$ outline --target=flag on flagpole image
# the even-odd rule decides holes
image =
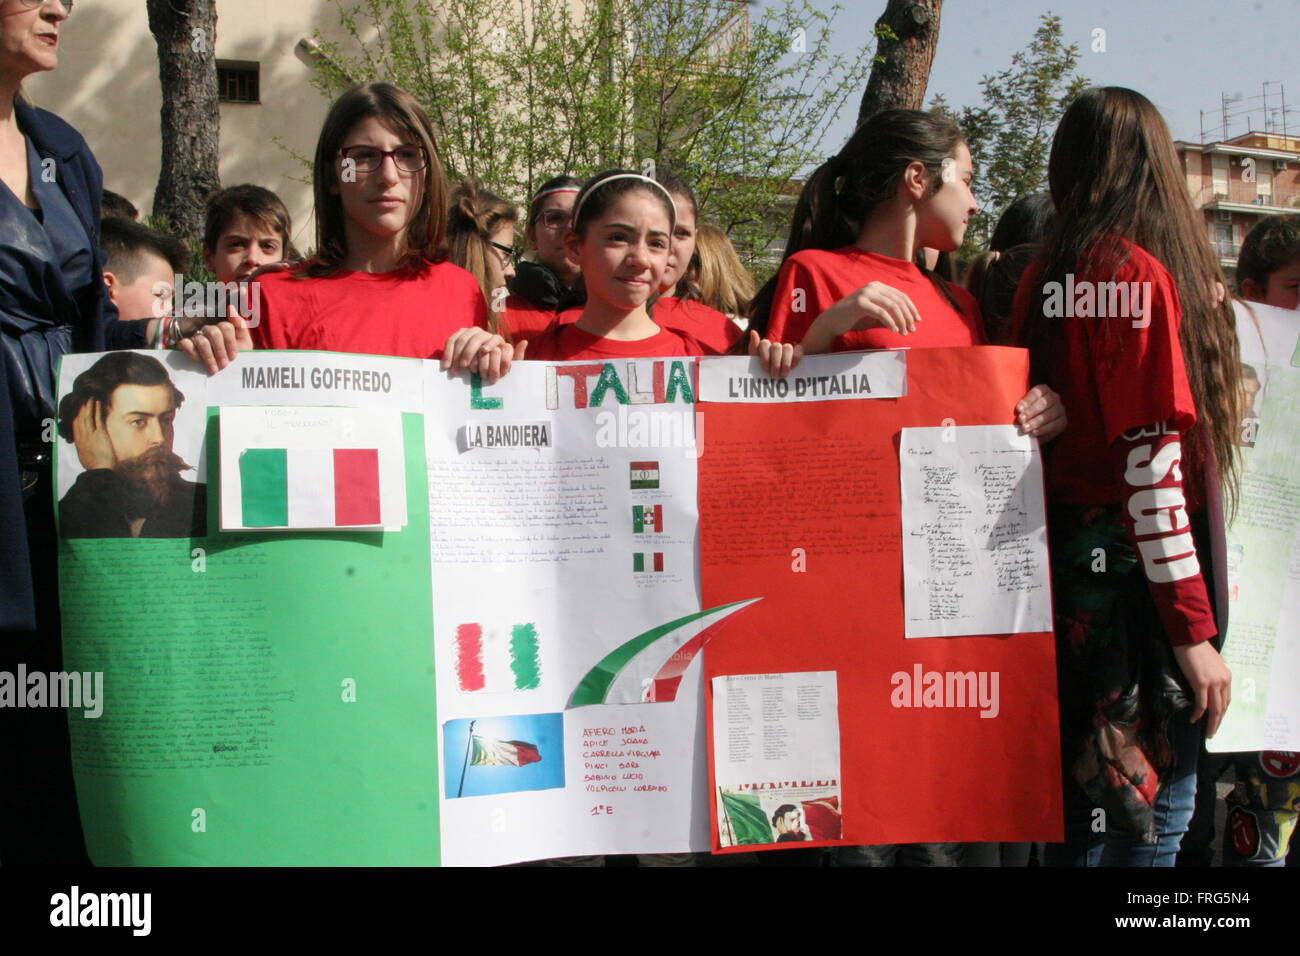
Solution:
[[[530,763],[538,762],[542,759],[537,747],[533,744],[520,741],[502,741],[471,734],[471,750],[470,765],[475,766],[524,766]]]
[[[723,846],[773,843],[774,836],[767,817],[756,795],[732,792],[719,788],[721,811],[718,816]]]
[[[495,794],[563,788],[565,784],[564,751],[564,716],[561,712],[449,720],[443,724],[442,754],[444,791],[446,799],[467,798]]]

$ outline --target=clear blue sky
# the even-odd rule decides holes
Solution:
[[[933,94],[942,93],[953,107],[980,104],[979,78],[1008,67],[1014,53],[1028,44],[1043,12],[1061,15],[1066,40],[1079,45],[1079,71],[1096,84],[1126,86],[1142,92],[1162,111],[1175,139],[1199,140],[1199,110],[1206,110],[1207,141],[1221,137],[1220,93],[1259,97],[1264,80],[1284,85],[1290,134],[1300,136],[1300,0],[1128,0],[1112,2],[1021,0],[946,0],[941,17],[940,39],[927,90],[927,106]],[[875,21],[885,8],[885,0],[845,0],[832,41],[835,52],[851,52],[869,38]],[[822,144],[827,153],[837,150],[851,132],[858,102],[852,101]],[[1250,129],[1264,128],[1259,99],[1230,107],[1252,109]],[[1093,29],[1105,29],[1106,52],[1091,52]],[[1246,116],[1232,120],[1229,136],[1247,131]],[[1279,106],[1278,85],[1268,86],[1272,108]],[[761,0],[750,7],[756,18],[771,0]],[[812,6],[825,10],[833,6],[829,0],[812,0]]]

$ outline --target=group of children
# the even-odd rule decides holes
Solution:
[[[799,197],[780,269],[757,294],[724,235],[707,232],[690,186],[674,174],[609,170],[584,181],[559,175],[537,190],[522,225],[534,261],[516,260],[516,208],[471,180],[448,190],[428,116],[411,96],[385,83],[347,91],[329,110],[314,158],[315,242],[312,258],[287,268],[292,256],[288,215],[271,193],[248,186],[223,191],[210,206],[203,259],[223,283],[260,273],[261,321],[250,330],[235,320],[232,347],[327,350],[441,359],[444,368],[473,371],[494,382],[517,361],[750,353],[773,375],[785,375],[807,354],[872,349],[1020,345],[1030,350],[1033,386],[1011,411],[1021,428],[1043,441],[1050,518],[1066,814],[1064,843],[1049,846],[1044,862],[1059,865],[1171,865],[1193,810],[1198,756],[1230,704],[1231,677],[1220,656],[1225,608],[1221,597],[1224,515],[1231,513],[1237,481],[1242,385],[1232,301],[1184,182],[1166,124],[1149,101],[1129,89],[1095,87],[1073,101],[1056,132],[1049,162],[1050,195],[1018,202],[962,287],[934,270],[934,257],[959,249],[976,206],[971,155],[956,124],[934,114],[892,109],[865,120],[840,152],[813,172]],[[152,279],[184,272],[184,250],[167,240],[152,243],[130,222],[108,220],[104,230],[106,277],[124,319],[150,314]],[[1238,288],[1243,296],[1295,308],[1300,277],[1298,217],[1280,217],[1243,247]],[[1149,290],[1116,315],[1060,308],[1060,291],[1117,282]],[[1263,862],[1279,863],[1295,821],[1298,784],[1283,793],[1280,836]],[[1095,572],[1095,548],[1106,551],[1105,572]]]

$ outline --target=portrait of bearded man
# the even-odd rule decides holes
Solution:
[[[59,435],[73,444],[84,470],[59,502],[60,534],[66,538],[146,537],[169,538],[200,536],[206,531],[206,485],[184,479],[180,473],[195,469],[173,452],[176,411],[185,400],[161,362],[151,356],[125,351],[106,354],[75,379],[72,390],[59,403]]]

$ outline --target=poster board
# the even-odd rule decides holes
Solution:
[[[1024,355],[1009,349],[809,359],[803,401],[699,405],[699,387],[715,360],[652,359],[603,363],[522,363],[492,387],[415,360],[305,352],[253,352],[211,378],[177,354],[160,359],[183,397],[171,446],[202,479],[205,525],[176,537],[70,537],[60,541],[67,667],[106,675],[102,717],[72,720],[75,773],[92,859],[100,865],[498,864],[557,856],[709,850],[713,845],[706,675],[819,673],[817,720],[835,722],[840,781],[801,793],[799,815],[824,835],[843,811],[842,841],[1050,838],[1059,818],[1054,689],[1049,635],[911,639],[901,664],[892,645],[842,639],[902,622],[897,440],[900,427],[1007,424],[966,410],[989,393],[1009,411],[1024,390]],[[311,479],[310,522],[244,521],[302,484],[245,456],[307,444],[306,467],[345,469]],[[933,670],[1001,673],[998,703],[946,715],[925,706],[923,680]],[[861,679],[913,674],[918,665],[916,708],[861,711]],[[991,760],[983,791],[944,818],[968,770],[950,765],[958,750]],[[330,441],[276,442],[266,436],[267,408],[297,431]],[[82,468],[76,446],[60,443],[60,496]],[[220,531],[232,473],[240,483],[238,530]],[[101,357],[65,358],[61,395]],[[794,490],[820,503],[803,511],[773,483],[784,468]],[[802,539],[814,573],[792,575],[790,551]],[[865,566],[879,584],[868,596],[844,585]],[[816,632],[791,655],[790,615]],[[792,478],[792,463],[815,452],[824,467]],[[865,377],[889,399],[856,401]],[[748,495],[759,480],[771,497],[756,512]],[[909,778],[887,783],[879,770],[909,765]],[[401,486],[404,508],[390,509],[382,491]],[[400,486],[382,464],[400,450]],[[319,488],[348,489],[343,511]],[[919,812],[896,819],[897,791]],[[883,720],[879,733],[862,734],[866,716]],[[916,749],[917,733],[942,745]]]

